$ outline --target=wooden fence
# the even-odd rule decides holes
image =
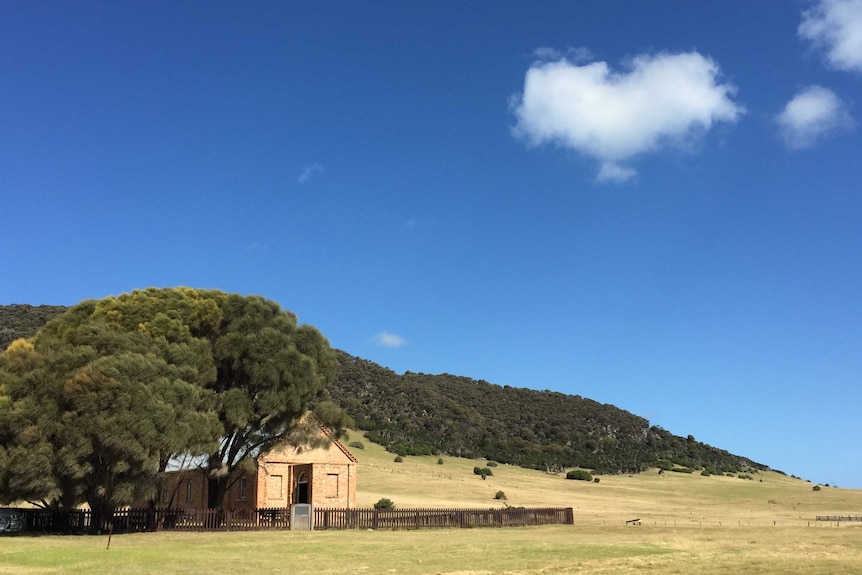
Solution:
[[[247,510],[136,508],[116,511],[106,525],[94,526],[91,512],[87,510],[66,512],[38,509],[22,509],[26,531],[37,533],[56,533],[73,534],[114,532],[120,533],[148,531],[240,531],[290,528],[290,507]],[[314,529],[420,529],[443,528],[505,527],[574,523],[573,508],[443,509],[348,509],[316,508],[314,512]]]
[[[441,528],[504,527],[557,524],[574,524],[573,508],[516,508],[494,509],[322,509],[314,509],[314,528],[323,530],[328,529],[418,529]]]
[[[833,515],[819,516],[819,515],[815,517],[817,521],[844,522],[851,522],[862,521],[862,516],[856,515],[852,516],[848,515],[844,516],[838,515]]]

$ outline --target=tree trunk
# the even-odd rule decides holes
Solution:
[[[110,524],[113,518],[114,509],[112,505],[100,498],[95,498],[92,500],[88,501],[91,511],[91,516],[90,531],[94,534],[101,534],[109,531]]]

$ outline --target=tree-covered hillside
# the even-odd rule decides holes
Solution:
[[[554,392],[502,386],[447,374],[435,375],[408,372],[402,375],[360,358],[338,351],[339,373],[330,388],[332,399],[349,413],[369,438],[400,454],[446,454],[469,457],[483,457],[500,462],[542,469],[558,469],[578,466],[593,469],[600,473],[638,472],[650,466],[675,464],[687,467],[729,472],[764,467],[750,460],[698,442],[693,437],[681,438],[622,409],[585,398]]]
[[[21,304],[0,306],[0,350],[4,349],[14,340],[23,337],[30,337],[46,322],[67,309],[63,306],[42,305],[38,306]]]
[[[578,466],[594,469],[600,473],[637,472],[649,466],[680,466],[730,472],[765,466],[697,441],[692,437],[682,438],[622,409],[585,398],[554,392],[502,386],[448,374],[432,375],[408,372],[401,375],[374,363],[336,350],[339,366],[338,375],[328,389],[333,402],[343,407],[370,439],[399,454],[446,454],[470,457],[483,457],[500,462],[542,469],[559,469]],[[32,336],[41,324],[66,309],[60,306],[19,306],[0,306],[0,332],[3,336],[1,349],[16,338]]]

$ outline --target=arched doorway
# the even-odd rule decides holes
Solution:
[[[304,504],[310,503],[309,494],[309,487],[308,476],[304,471],[298,475],[296,482],[296,498],[295,503]]]

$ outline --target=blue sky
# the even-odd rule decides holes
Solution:
[[[184,285],[266,296],[320,329],[336,347],[401,372],[452,373],[501,384],[561,391],[617,405],[662,426],[814,481],[862,488],[858,412],[862,399],[862,210],[859,118],[862,99],[862,0],[814,2],[608,2],[253,2],[5,2],[0,8],[0,195],[6,239],[0,261],[0,303],[63,304],[154,286]]]

